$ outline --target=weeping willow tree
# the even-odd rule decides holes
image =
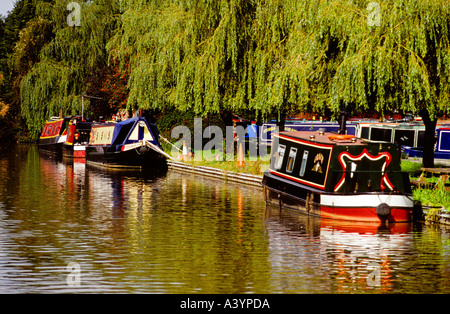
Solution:
[[[37,136],[43,121],[63,108],[65,114],[79,114],[81,103],[80,95],[94,86],[94,80],[101,80],[101,71],[108,63],[110,55],[120,61],[129,74],[127,104],[130,108],[151,109],[175,108],[201,115],[224,112],[247,113],[265,116],[276,115],[280,117],[297,112],[312,112],[335,117],[342,109],[352,114],[374,111],[381,116],[392,110],[421,115],[427,127],[424,164],[431,165],[436,119],[448,109],[448,89],[450,74],[449,31],[449,5],[447,0],[388,0],[384,1],[340,0],[116,0],[75,1],[81,5],[80,26],[70,27],[67,22],[67,0],[37,1],[37,19],[23,35],[15,50],[16,60],[20,60],[34,38],[30,35],[40,29],[51,27],[52,39],[40,49],[38,62],[31,67],[17,67],[27,72],[20,81],[22,112],[32,133]]]
[[[285,70],[280,72],[279,80],[288,75],[289,100],[293,104],[305,104],[307,109],[321,111],[328,109],[335,113],[345,110],[354,114],[375,110],[381,116],[394,109],[404,113],[409,112],[422,117],[426,127],[424,154],[424,166],[433,166],[434,162],[433,153],[436,122],[439,116],[449,110],[450,53],[450,6],[447,0],[396,0],[373,2],[358,0],[351,1],[335,0],[324,1],[312,0],[297,4],[295,16],[287,43],[289,53],[287,57]]]
[[[35,138],[39,135],[43,122],[51,116],[58,115],[62,108],[64,115],[72,115],[81,114],[82,107],[81,95],[89,91],[92,84],[99,80],[98,73],[108,65],[109,56],[105,48],[108,41],[118,26],[120,9],[119,1],[100,0],[90,1],[73,1],[79,5],[80,10],[76,12],[74,7],[68,7],[69,2],[64,0],[54,0],[53,2],[37,1],[36,13],[39,18],[29,25],[28,29],[42,25],[46,26],[51,25],[53,35],[51,40],[43,45],[39,52],[39,60],[22,78],[20,84],[21,104],[22,114],[26,120],[31,135]],[[13,60],[20,60],[24,50],[29,49],[32,43],[26,34],[30,32],[26,29],[21,36],[13,55]],[[70,23],[69,18],[72,13],[74,23]],[[21,68],[18,61],[17,68]],[[84,105],[89,105],[87,100]]]
[[[252,1],[215,1],[205,0],[179,1],[175,0],[153,1],[138,0],[134,1],[122,1],[125,11],[122,17],[122,30],[109,44],[109,49],[112,54],[122,60],[129,60],[130,73],[128,106],[149,109],[174,108],[185,111],[189,110],[201,115],[220,112],[224,110],[246,109],[247,98],[244,102],[237,103],[236,95],[244,72],[246,55],[249,50],[251,32],[248,28],[248,21],[252,21],[254,9]]]
[[[265,116],[276,114],[280,116],[297,112],[312,112],[335,117],[342,109],[352,114],[374,111],[381,116],[393,110],[421,115],[427,127],[424,163],[428,165],[433,163],[432,155],[436,120],[448,107],[448,85],[450,76],[449,31],[449,5],[447,0],[393,0],[373,2],[358,0],[311,0],[307,1],[283,0],[205,0],[167,1],[123,0],[122,29],[109,44],[109,51],[119,58],[130,61],[130,94],[128,105],[146,109],[173,106],[181,110],[191,110],[198,114],[227,110],[235,112],[248,111]]]

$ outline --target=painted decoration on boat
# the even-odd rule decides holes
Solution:
[[[289,145],[288,159],[284,159],[284,155],[286,150],[286,145],[280,144],[276,152],[276,157],[273,161],[270,171],[276,175],[323,190],[325,189],[325,185],[328,173],[328,168],[331,160],[330,157],[332,151],[333,145],[327,144],[312,143],[308,141],[294,138],[295,137],[288,136],[288,133],[278,134],[274,136],[279,138],[280,143],[286,141],[290,143],[298,143],[302,145]],[[316,171],[316,159],[320,156],[320,171]],[[296,161],[296,156],[302,156],[300,161]],[[280,170],[286,168],[286,171]],[[312,158],[309,156],[316,156]]]
[[[63,119],[57,119],[59,120],[50,121],[46,122],[46,123],[41,134],[40,139],[41,140],[52,138],[59,136],[61,132],[61,127],[62,129],[65,120]]]
[[[62,152],[62,147],[67,138],[67,128],[66,128],[69,118],[61,118],[53,117],[45,123],[39,139],[38,145],[40,150],[50,154],[59,156]]]
[[[339,162],[342,168],[342,174],[341,178],[335,187],[333,191],[338,192],[347,182],[345,181],[348,172],[348,168],[350,168],[350,172],[347,176],[351,179],[354,179],[357,175],[357,171],[362,168],[362,169],[367,168],[364,164],[364,159],[368,158],[368,162],[372,163],[372,164],[376,163],[379,165],[372,165],[371,169],[372,168],[376,168],[380,169],[381,180],[379,186],[382,191],[386,190],[386,186],[392,191],[394,188],[392,184],[389,180],[386,170],[392,159],[392,155],[388,152],[382,152],[376,156],[370,155],[365,147],[362,152],[358,156],[354,156],[347,152],[341,152],[338,157]]]
[[[92,128],[89,142],[89,145],[109,145],[112,143],[114,131],[115,129],[115,124],[108,124],[106,125],[101,125],[95,126]]]

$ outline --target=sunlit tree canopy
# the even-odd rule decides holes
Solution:
[[[394,109],[418,114],[423,107],[434,117],[444,111],[448,103],[449,61],[449,3],[444,0],[423,1],[397,0],[374,2],[370,6],[368,1],[319,0],[303,1],[280,0],[254,1],[225,0],[217,1],[151,1],[123,1],[125,11],[122,17],[123,26],[119,33],[109,44],[110,51],[117,56],[126,56],[131,58],[130,105],[147,108],[171,105],[202,114],[226,109],[231,110],[250,109],[268,114],[281,109],[289,112],[312,111],[321,114],[335,114],[343,110],[358,113],[373,109],[381,114]]]
[[[63,108],[67,115],[80,111],[81,94],[88,91],[99,96],[104,91],[113,89],[108,73],[126,78],[128,82],[121,82],[121,95],[117,102],[130,108],[188,111],[200,116],[218,112],[246,113],[250,118],[284,116],[302,112],[335,117],[343,110],[355,115],[375,111],[380,117],[393,110],[422,116],[431,134],[435,131],[433,124],[440,115],[448,113],[450,69],[449,30],[450,3],[446,0],[226,0],[108,0],[71,1],[81,5],[80,26],[68,26],[68,2],[63,0],[20,0],[35,4],[35,17],[20,33],[10,64],[20,83],[22,113],[35,136],[44,119]],[[36,42],[39,48],[39,54],[27,54]],[[106,99],[95,106],[111,106],[111,100]],[[38,31],[51,29],[47,37]],[[111,86],[102,86],[98,81],[108,82]],[[107,69],[112,63],[115,69]]]

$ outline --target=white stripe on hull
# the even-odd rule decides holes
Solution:
[[[413,208],[413,201],[411,197],[404,195],[392,195],[384,194],[372,195],[368,194],[350,195],[330,195],[322,194],[320,202],[321,206],[334,207],[377,207],[380,203],[385,203],[394,208]]]
[[[73,147],[74,151],[84,151],[86,150],[86,146],[84,145],[74,145]]]

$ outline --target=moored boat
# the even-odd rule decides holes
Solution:
[[[337,132],[341,129],[341,125],[338,121],[332,122],[327,121],[309,120],[295,120],[291,119],[286,121],[284,129],[286,131],[314,131],[323,130],[326,132]],[[273,134],[276,132],[277,128],[276,122],[272,121],[272,122],[265,123],[259,127],[259,143],[262,145],[270,145],[272,141]],[[356,135],[357,129],[357,122],[346,121],[346,133],[349,134]]]
[[[80,117],[75,117],[70,120],[67,129],[67,136],[65,141],[63,144],[63,157],[81,158],[85,158],[86,154],[86,148],[89,143],[89,137],[91,129],[93,122],[88,122]]]
[[[162,171],[167,170],[167,163],[158,138],[159,134],[156,125],[147,122],[145,118],[141,117],[134,117],[121,122],[113,123],[102,123],[92,125],[89,141],[89,144],[86,149],[86,163],[111,168],[133,168],[145,170]]]
[[[358,124],[358,128],[356,136],[374,141],[382,141],[394,143],[398,143],[401,147],[402,151],[409,157],[416,157],[423,158],[424,135],[425,133],[425,125],[420,122],[415,121],[411,122],[403,122],[399,123],[395,122],[363,122]],[[436,128],[436,142],[434,156],[435,159],[450,159],[450,125],[447,123],[439,123],[438,121]]]
[[[434,154],[434,159],[441,159],[450,160],[450,125],[445,127],[440,127],[436,130],[437,132],[437,136]],[[423,158],[423,147],[404,147],[404,153],[409,157],[414,157]]]
[[[266,201],[284,207],[297,209],[306,213],[332,219],[372,222],[406,222],[412,220],[413,202],[408,174],[401,171],[398,148],[394,143],[375,143],[371,141],[357,138],[353,135],[332,133],[319,131],[294,131],[275,134],[275,139],[272,145],[272,151],[270,167],[264,174],[263,183]]]
[[[62,151],[62,147],[67,138],[67,125],[70,119],[69,117],[52,117],[46,122],[41,133],[38,144],[39,149],[44,152],[49,153],[53,155],[61,155]]]

